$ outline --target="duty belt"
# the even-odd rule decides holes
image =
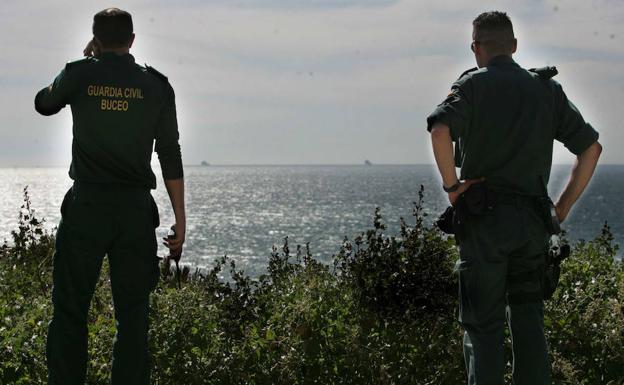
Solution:
[[[561,233],[561,228],[555,207],[548,196],[537,196],[517,194],[497,191],[493,194],[496,198],[496,203],[501,204],[513,205],[517,207],[531,207],[536,209],[544,219],[548,231],[550,235],[556,235]]]
[[[513,205],[518,206],[537,206],[549,198],[546,197],[527,195],[498,191],[495,191],[496,203],[501,204]]]

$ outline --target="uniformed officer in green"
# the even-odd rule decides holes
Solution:
[[[582,117],[578,110],[567,98],[560,84],[550,78],[557,73],[554,68],[531,71],[523,69],[511,58],[517,47],[510,18],[504,12],[486,12],[474,19],[471,48],[479,68],[467,71],[453,84],[449,95],[427,119],[436,162],[449,198],[461,220],[456,222],[460,247],[459,276],[459,321],[465,330],[464,353],[469,385],[504,385],[504,334],[505,320],[509,323],[513,348],[513,379],[515,385],[535,385],[550,384],[550,368],[543,324],[543,304],[540,274],[544,267],[549,238],[548,219],[543,205],[550,173],[554,139],[562,142],[577,158],[569,180],[555,206],[559,221],[563,221],[591,178],[601,152],[597,133]],[[456,174],[456,166],[461,168],[460,179]]]
[[[175,213],[177,237],[166,243],[175,257],[180,255],[185,237],[184,183],[173,90],[166,77],[152,68],[137,65],[129,51],[134,39],[132,18],[129,13],[112,7],[96,14],[93,23],[93,39],[85,50],[86,58],[67,64],[51,85],[41,90],[35,98],[35,109],[43,115],[53,115],[70,104],[73,118],[72,160],[69,174],[74,182],[64,199],[61,207],[62,219],[58,228],[53,271],[53,317],[50,323],[47,344],[47,362],[49,370],[49,384],[60,385],[84,384],[87,367],[87,314],[104,256],[108,256],[117,330],[113,351],[111,384],[150,384],[150,373],[147,338],[148,332],[148,299],[159,278],[155,229],[158,225],[158,211],[149,190],[156,188],[156,180],[149,163],[154,149],[158,154],[166,187]]]

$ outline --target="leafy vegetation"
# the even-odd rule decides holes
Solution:
[[[291,253],[288,239],[269,256],[266,275],[251,279],[225,256],[209,271],[183,271],[181,289],[177,288],[176,278],[167,259],[162,264],[162,279],[152,298],[150,337],[154,384],[460,384],[465,382],[461,344],[461,331],[456,321],[456,280],[452,267],[457,254],[453,241],[423,223],[422,192],[414,206],[415,226],[403,222],[399,236],[387,236],[380,212],[374,213],[373,228],[340,245],[332,267],[315,261],[307,244]],[[595,240],[574,244],[572,256],[564,262],[560,288],[547,304],[546,321],[556,384],[622,384],[624,379],[624,315],[622,305],[624,294],[624,267],[615,257],[617,250],[607,225]],[[55,235],[42,229],[25,190],[25,200],[11,241],[0,246],[0,384],[42,384],[46,383],[45,342],[50,315],[51,266]],[[109,279],[103,273],[92,303],[89,321],[90,359],[87,384],[107,384],[110,369],[110,355],[114,328]],[[218,278],[229,273],[228,281]]]

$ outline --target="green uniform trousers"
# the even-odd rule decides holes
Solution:
[[[503,385],[505,368],[504,349],[504,328],[507,320],[512,338],[513,362],[513,384],[518,385],[550,385],[550,368],[543,324],[543,301],[533,299],[520,303],[506,301],[508,293],[522,297],[523,291],[529,294],[541,291],[540,280],[528,281],[519,285],[510,285],[509,275],[538,271],[544,265],[549,237],[543,217],[538,208],[527,199],[518,197],[517,202],[499,203],[493,210],[481,215],[468,217],[464,226],[465,233],[460,245],[459,278],[459,320],[464,329],[464,353],[469,385]]]
[[[60,385],[84,384],[87,370],[87,314],[101,268],[104,255],[108,256],[117,331],[113,349],[111,385],[147,385],[150,381],[150,374],[148,350],[148,316],[149,294],[154,288],[159,277],[155,228],[158,224],[158,212],[148,189],[120,185],[94,184],[75,182],[64,198],[61,209],[62,219],[58,229],[54,259],[52,300],[53,304],[53,317],[49,325],[47,344],[47,361],[49,372],[49,384]]]

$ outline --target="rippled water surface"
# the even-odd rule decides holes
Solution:
[[[184,257],[186,262],[198,266],[211,266],[214,259],[226,254],[233,258],[251,274],[256,274],[264,270],[272,246],[288,236],[292,245],[310,242],[312,253],[325,262],[337,251],[344,236],[351,237],[371,227],[373,210],[378,206],[389,225],[388,233],[397,233],[399,217],[404,216],[411,222],[412,202],[417,199],[420,183],[425,186],[425,207],[431,218],[439,213],[447,205],[434,169],[431,165],[408,165],[404,166],[251,166],[229,167],[186,167],[188,233]],[[6,168],[0,170],[0,176],[5,183],[0,186],[0,239],[10,237],[10,232],[15,226],[24,186],[28,185],[34,207],[39,215],[47,219],[46,227],[53,228],[60,218],[59,208],[64,193],[72,185],[65,168]],[[624,240],[624,233],[621,207],[624,190],[624,166],[601,166],[592,184],[564,226],[573,238],[591,239],[599,233],[604,221],[608,221],[619,244]],[[173,214],[161,180],[157,189],[153,193],[160,208],[162,226],[157,231],[164,236],[167,226],[173,222]],[[552,195],[557,195],[567,178],[569,166],[555,166],[549,187]],[[161,245],[160,254],[165,255],[165,249]]]

